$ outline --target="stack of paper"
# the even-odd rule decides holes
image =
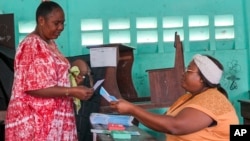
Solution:
[[[132,126],[133,124],[132,122],[134,118],[133,116],[121,115],[104,114],[100,113],[91,113],[90,118],[91,123],[94,124],[101,124],[108,125],[110,123],[117,124],[121,124],[125,126]]]

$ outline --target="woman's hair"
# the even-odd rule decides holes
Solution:
[[[220,83],[218,84],[213,84],[207,80],[203,74],[199,71],[199,73],[205,85],[206,86],[212,88],[216,88],[223,94],[227,97],[228,97],[228,95],[226,91],[223,87],[221,87]],[[223,71],[224,69],[223,65],[216,59],[208,55],[203,55],[206,56],[212,61]]]
[[[38,17],[40,16],[45,17],[49,14],[55,9],[59,8],[62,9],[62,7],[58,4],[56,2],[50,1],[43,1],[45,2],[41,2],[41,3],[38,7],[36,11],[36,21],[38,24]]]

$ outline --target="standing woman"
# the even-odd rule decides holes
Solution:
[[[36,13],[36,22],[37,24],[35,30],[31,33],[22,41],[17,49],[14,66],[14,79],[11,98],[7,111],[5,126],[5,141],[18,141],[22,140],[29,141],[33,140],[36,141],[43,141],[47,140],[54,141],[76,141],[77,137],[76,126],[73,105],[73,96],[82,100],[88,100],[93,94],[93,89],[82,86],[76,87],[70,87],[69,75],[68,72],[70,65],[68,61],[60,52],[54,40],[57,39],[64,28],[64,23],[65,19],[63,10],[60,5],[52,1],[44,1],[38,6]]]

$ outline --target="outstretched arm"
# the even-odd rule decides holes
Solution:
[[[119,113],[124,114],[128,114],[133,116],[143,124],[148,127],[154,130],[161,132],[178,135],[182,135],[192,133],[200,130],[207,127],[212,124],[213,120],[211,117],[204,113],[200,111],[193,108],[186,108],[181,111],[178,115],[174,116],[164,115],[160,115],[149,112],[142,108],[126,101],[122,99],[121,99],[117,102],[111,102],[111,107],[117,110]]]

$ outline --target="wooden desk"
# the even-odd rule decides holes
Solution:
[[[157,141],[157,139],[151,136],[151,135],[137,127],[138,126],[130,126],[125,129],[128,131],[137,131],[141,134],[139,135],[133,135],[131,139],[127,140],[123,139],[114,139],[110,136],[112,135],[106,134],[102,134],[98,133],[97,136],[97,141]],[[92,125],[93,129],[97,129],[106,130],[107,128],[107,126],[106,125],[102,125],[98,124],[99,125]]]
[[[244,124],[249,125],[250,125],[250,109],[249,111],[250,107],[250,100],[237,100],[240,102],[241,108],[241,117],[242,115],[244,122],[243,120]]]

